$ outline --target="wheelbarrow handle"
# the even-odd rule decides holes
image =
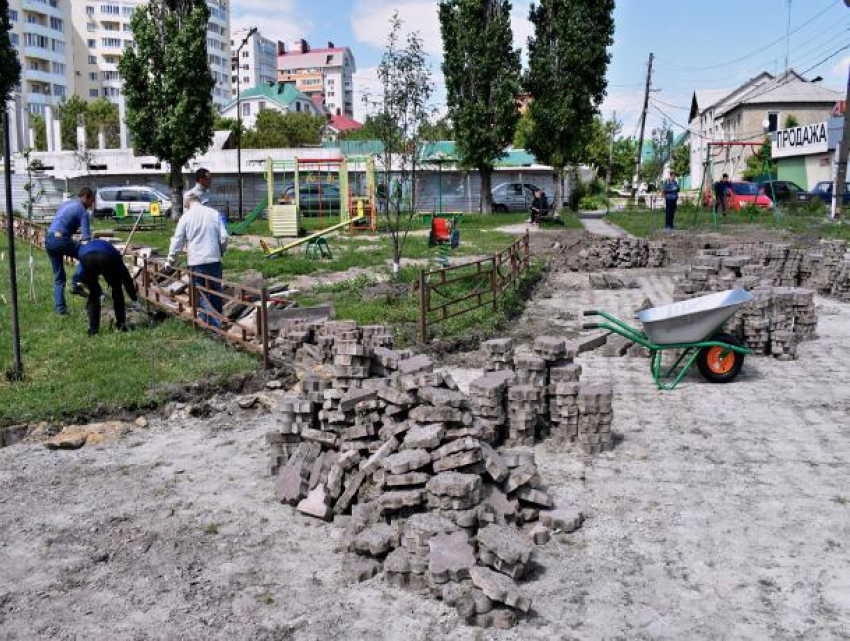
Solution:
[[[598,310],[586,310],[582,312],[583,317],[584,316],[596,316],[600,315]]]
[[[597,329],[601,328],[602,324],[598,323],[582,323],[581,328],[586,330],[590,330]]]

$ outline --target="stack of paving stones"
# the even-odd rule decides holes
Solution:
[[[551,496],[543,489],[532,449],[538,424],[552,406],[557,428],[569,440],[588,443],[585,452],[602,452],[605,432],[610,434],[610,393],[593,386],[582,393],[575,346],[556,338],[540,337],[531,353],[515,359],[524,381],[511,369],[489,371],[471,383],[469,396],[461,392],[450,376],[435,370],[429,357],[395,352],[390,347],[364,345],[382,332],[363,332],[347,324],[312,328],[313,336],[325,339],[320,349],[329,350],[336,376],[328,379],[313,374],[303,378],[297,395],[284,399],[277,428],[267,435],[273,456],[276,498],[304,514],[325,520],[338,519],[345,528],[347,553],[342,573],[351,581],[368,580],[383,570],[388,583],[435,597],[456,608],[461,619],[474,626],[510,628],[532,604],[520,587],[537,544],[544,544],[556,530],[571,531],[581,523],[580,512],[556,510]],[[501,366],[507,367],[504,345],[485,354],[498,354]],[[381,375],[361,376],[377,367]]]
[[[514,365],[514,344],[512,339],[508,338],[503,338],[499,339],[494,339],[482,342],[480,347],[484,360],[484,370],[489,371],[512,370]]]
[[[840,267],[830,290],[830,294],[835,298],[842,301],[850,302],[850,259],[846,259]]]
[[[615,238],[595,236],[588,236],[583,243],[584,247],[573,255],[567,260],[567,267],[573,271],[595,271],[615,268],[628,269],[650,267],[663,267],[669,263],[669,255],[664,241],[654,241],[650,242],[644,239],[632,238]]]
[[[585,382],[579,386],[577,395],[578,417],[578,428],[576,440],[579,448],[587,454],[596,454],[613,449],[613,435],[611,431],[613,416],[613,385],[609,382]]]

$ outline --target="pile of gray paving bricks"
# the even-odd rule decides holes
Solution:
[[[841,282],[839,255],[843,256],[846,249],[845,241],[829,241],[808,252],[782,244],[761,243],[749,245],[741,244],[727,248],[701,251],[676,282],[674,293],[674,300],[684,300],[692,297],[735,288],[748,289],[754,296],[754,300],[744,306],[727,324],[725,329],[739,338],[757,354],[771,355],[781,360],[792,360],[796,358],[799,343],[812,337],[816,329],[817,321],[814,298],[816,292],[834,295],[837,284]]]
[[[508,628],[532,605],[520,586],[537,545],[545,544],[554,534],[570,533],[581,525],[583,515],[574,508],[558,508],[540,480],[532,444],[550,429],[559,442],[576,444],[578,450],[591,454],[610,449],[611,384],[582,384],[574,345],[553,337],[538,337],[531,353],[515,353],[512,340],[500,339],[481,345],[489,370],[471,383],[467,396],[449,375],[436,370],[431,358],[393,350],[382,337],[375,347],[372,337],[385,335],[384,331],[334,323],[330,328],[311,327],[312,335],[322,339],[326,368],[332,368],[334,376],[307,375],[281,405],[277,427],[268,434],[277,499],[304,514],[344,524],[346,545],[343,573],[348,581],[365,581],[383,571],[387,583],[440,599],[455,608],[463,621],[476,626]]]
[[[669,253],[665,243],[661,241],[652,241],[636,238],[622,238],[595,236],[588,235],[584,239],[582,244],[583,248],[567,259],[567,267],[573,271],[595,271],[616,268],[624,269],[643,268],[659,268],[669,264]]]

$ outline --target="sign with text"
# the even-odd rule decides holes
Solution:
[[[828,133],[827,122],[819,123],[788,128],[776,131],[771,144],[772,158],[776,158],[823,153],[828,152]]]

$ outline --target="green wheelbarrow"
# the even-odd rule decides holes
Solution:
[[[695,362],[702,376],[712,383],[728,383],[735,379],[743,367],[744,357],[752,352],[731,335],[719,331],[741,306],[752,300],[753,296],[745,290],[735,289],[645,310],[637,315],[643,325],[643,332],[600,310],[585,311],[583,316],[600,316],[608,322],[583,323],[582,329],[603,329],[613,332],[650,350],[650,363],[652,375],[659,390],[673,390]],[[662,355],[665,350],[682,350],[670,369],[662,368]]]

